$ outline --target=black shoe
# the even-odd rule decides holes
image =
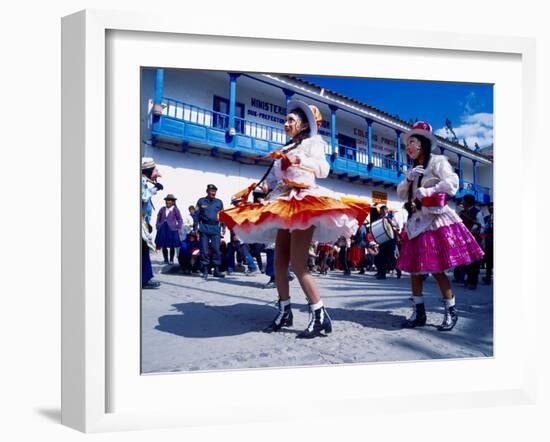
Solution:
[[[293,326],[293,315],[290,303],[286,306],[282,306],[280,299],[278,305],[279,312],[270,325],[268,325],[262,332],[268,333],[275,332],[279,331],[282,327]]]
[[[411,316],[407,320],[402,323],[402,328],[413,328],[423,326],[426,324],[427,319],[426,315],[425,306],[423,302],[418,304],[414,304],[413,308],[413,312]],[[411,297],[411,301],[415,301]]]
[[[445,313],[444,318],[442,323],[438,328],[439,331],[449,331],[453,329],[457,322],[458,318],[458,317],[455,305],[451,307],[446,307],[445,309]]]
[[[151,280],[146,283],[142,285],[142,289],[157,289],[161,286],[160,282],[156,281],[151,281]]]
[[[310,323],[306,329],[296,336],[296,338],[301,339],[310,339],[319,336],[326,336],[321,333],[323,331],[328,334],[332,332],[332,327],[330,318],[324,307],[322,307],[310,313]]]
[[[358,273],[358,274],[363,275],[365,274],[365,270],[363,269],[361,269]]]
[[[222,272],[220,272],[218,267],[216,266],[214,269],[213,276],[219,278],[225,278],[225,274]]]

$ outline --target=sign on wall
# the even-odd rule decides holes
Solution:
[[[388,197],[387,193],[378,191],[372,191],[372,197],[373,203],[381,204],[386,205],[388,201]]]

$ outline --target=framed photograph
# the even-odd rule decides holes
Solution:
[[[437,409],[436,397],[458,408],[534,401],[535,327],[527,312],[536,302],[533,280],[517,278],[532,251],[527,240],[529,217],[521,212],[509,218],[505,200],[535,207],[535,194],[508,176],[517,169],[518,154],[533,158],[534,42],[529,39],[398,31],[384,36],[370,29],[324,32],[311,26],[235,32],[246,27],[226,26],[200,19],[184,26],[168,17],[101,11],[85,11],[63,18],[62,279],[62,422],[84,432],[272,421],[308,416],[326,418],[415,409]],[[424,282],[428,327],[402,329],[410,310],[410,275],[394,262],[380,274],[379,261],[366,268],[365,247],[353,243],[360,223],[377,220],[372,210],[387,205],[395,231],[392,258],[408,219],[398,186],[415,168],[405,143],[414,129],[433,133],[432,154],[446,157],[457,186],[447,206],[461,214],[460,202],[472,200],[485,221],[494,217],[488,206],[495,201],[494,279],[485,260],[482,274],[488,284],[475,288],[453,285],[459,316],[455,330],[437,331],[445,312],[434,276]],[[328,168],[319,183],[327,193],[310,195],[336,200],[355,223],[352,234],[309,238],[308,265],[333,323],[321,314],[319,335],[307,336],[317,303],[305,301],[298,262],[290,284],[294,315],[284,333],[263,333],[278,316],[277,293],[267,268],[274,260],[271,232],[256,224],[261,239],[240,242],[238,237],[261,205],[257,186],[275,158],[269,155],[291,145],[294,103],[303,103],[306,120],[312,104],[318,110],[317,135],[324,149],[320,159]],[[460,87],[464,97],[483,96],[488,107],[473,108],[469,120],[457,121],[452,113],[422,128],[422,121],[452,110],[433,97],[449,100]],[[400,115],[388,104],[391,93],[414,104],[408,115]],[[279,390],[301,390],[308,386],[307,398],[291,406]],[[381,105],[362,98],[360,92],[370,87],[382,93]],[[373,249],[382,248],[384,232],[368,227]],[[521,244],[511,261],[506,245],[511,231]],[[326,243],[335,266],[330,267],[319,253]],[[292,181],[284,182],[302,193],[311,192]],[[211,211],[209,204],[218,200],[225,206]],[[415,89],[424,99],[406,95]],[[145,200],[151,210],[143,217]]]

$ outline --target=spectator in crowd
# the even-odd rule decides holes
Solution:
[[[315,270],[317,258],[316,248],[316,244],[313,240],[310,244],[308,252],[308,259],[307,263],[309,271],[312,272]]]
[[[375,257],[378,255],[379,251],[378,245],[373,239],[371,234],[371,238],[370,238],[366,248],[366,267],[367,271],[371,271],[371,270],[375,269]]]
[[[159,287],[161,283],[153,280],[153,272],[149,254],[151,249],[155,248],[151,233],[152,231],[151,219],[154,208],[151,199],[159,190],[163,190],[162,184],[157,181],[161,176],[153,159],[148,157],[142,157],[141,196],[141,208],[142,230],[142,289],[155,289]]]
[[[334,271],[336,268],[336,254],[337,256],[339,250],[337,246],[333,245],[331,250],[327,256],[327,265],[330,271]]]
[[[230,274],[235,272],[235,255],[236,253],[241,256],[244,261],[246,261],[248,268],[247,274],[255,274],[259,273],[258,268],[250,252],[247,244],[242,243],[236,234],[232,231],[230,231],[230,241],[227,246],[227,251],[226,264],[227,272]]]
[[[366,258],[365,249],[367,244],[368,224],[367,219],[359,228],[354,237],[354,244],[359,250],[359,259],[358,264],[359,274],[364,274],[366,265]]]
[[[203,275],[203,279],[207,279],[209,272],[210,266],[209,245],[211,248],[212,255],[211,259],[214,266],[214,277],[224,278],[226,276],[220,271],[221,259],[220,244],[221,236],[225,235],[225,226],[221,225],[218,219],[218,214],[223,208],[223,204],[221,200],[215,197],[218,189],[214,184],[208,184],[207,189],[207,196],[200,198],[197,202],[196,209],[198,221],[198,228],[200,235],[200,241],[201,247],[200,256]]]
[[[264,288],[275,288],[275,283],[274,260],[274,252],[275,244],[273,243],[267,245],[265,249],[266,257],[266,261],[265,274],[270,277]]]
[[[463,206],[463,210],[460,211],[459,215],[463,222],[480,246],[482,242],[481,237],[481,232],[485,225],[484,219],[480,209],[475,206],[475,197],[470,194],[465,194],[462,201]],[[464,280],[464,273],[466,276],[465,284],[468,289],[475,290],[478,284],[480,270],[481,260],[477,260],[465,266],[456,267],[454,272],[456,281],[461,282]]]
[[[198,272],[200,268],[200,262],[199,258],[200,250],[200,243],[197,238],[197,234],[191,231],[181,243],[180,252],[179,250],[178,259],[181,269],[184,274],[189,274],[193,272]]]
[[[261,254],[265,251],[265,245],[261,243],[251,243],[253,244],[248,244],[248,247],[250,255],[256,260],[257,267],[259,272],[263,273],[264,272],[264,268],[263,261]]]
[[[493,203],[491,202],[488,206],[489,214],[484,218],[485,226],[483,230],[486,272],[485,276],[483,280],[485,284],[490,285],[492,281],[493,267],[494,260],[493,249]]]
[[[157,216],[156,227],[157,232],[155,242],[158,248],[162,248],[162,251],[164,259],[164,264],[173,264],[175,255],[175,249],[181,246],[180,233],[183,226],[183,220],[180,211],[176,204],[177,199],[173,194],[169,194],[164,198],[165,206],[160,209]],[[168,257],[168,251],[169,250],[170,254]]]
[[[392,264],[395,260],[395,240],[389,240],[379,245],[379,251],[377,255],[375,255],[375,263],[377,270],[376,279],[386,279],[386,275],[388,271],[392,268]],[[384,205],[379,208],[379,215],[378,219],[387,218],[388,214],[388,207]]]
[[[400,234],[400,229],[395,218],[395,213],[391,211],[387,214],[387,218],[390,222],[394,233],[393,238],[391,241],[393,249],[390,260],[389,270],[393,272],[395,270],[397,279],[401,278],[402,274],[401,270],[398,268],[396,268],[397,260],[399,256]]]
[[[342,269],[345,276],[351,275],[351,272],[348,260],[348,252],[350,245],[350,240],[344,236],[340,236],[337,241],[337,245],[339,250],[338,253],[338,258],[340,265],[341,269]]]
[[[198,217],[195,208],[196,207],[192,205],[188,207],[188,213],[183,216],[182,239],[186,239],[187,235],[192,232],[196,232],[198,225]]]
[[[328,271],[329,267],[329,258],[332,254],[333,245],[329,243],[318,243],[317,248],[317,253],[319,261],[319,273],[322,275],[326,275]]]

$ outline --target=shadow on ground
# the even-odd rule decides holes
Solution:
[[[264,304],[237,303],[239,304],[218,306],[197,302],[175,304],[173,307],[177,310],[178,314],[163,316],[159,318],[156,330],[188,338],[205,338],[234,336],[252,332],[258,332],[262,330],[273,320],[277,312],[274,307]],[[337,321],[354,322],[367,328],[373,328],[389,331],[401,329],[401,324],[405,317],[393,314],[387,311],[359,310],[354,310],[339,308],[331,308],[329,313],[337,328]],[[297,304],[293,310],[308,312],[307,305]]]

